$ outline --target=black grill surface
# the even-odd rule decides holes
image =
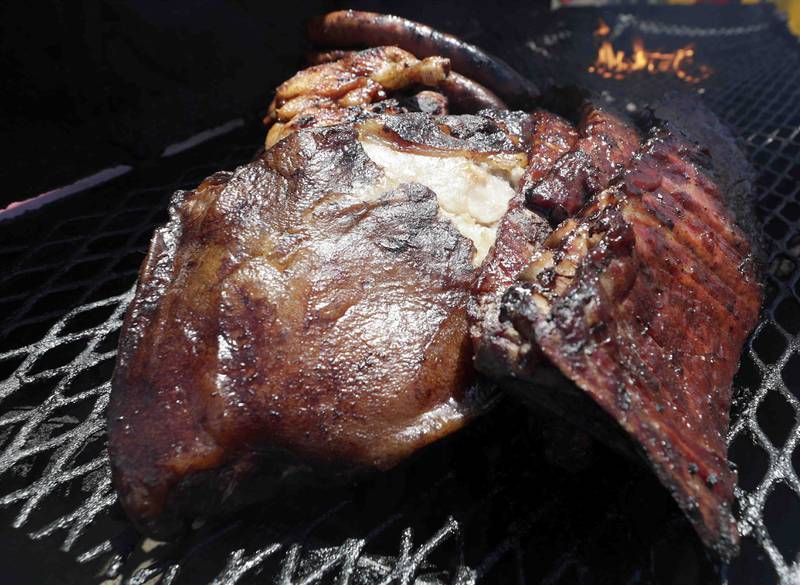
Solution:
[[[140,539],[117,507],[109,475],[104,418],[120,323],[153,227],[166,220],[166,203],[173,190],[192,187],[215,170],[232,168],[250,158],[265,134],[255,115],[233,132],[183,153],[141,165],[124,176],[2,225],[0,241],[0,417],[0,519],[4,543],[15,541],[21,556],[3,562],[18,564],[19,582],[210,583],[418,583],[617,584],[800,583],[800,301],[800,51],[782,22],[768,9],[644,9],[633,12],[571,9],[544,16],[519,8],[496,19],[436,22],[499,54],[542,85],[549,79],[591,87],[630,111],[669,91],[693,91],[738,132],[757,169],[758,218],[764,229],[768,260],[762,320],[746,346],[737,378],[729,457],[738,467],[737,509],[743,540],[742,555],[726,568],[708,556],[677,507],[647,470],[595,445],[589,468],[571,473],[548,463],[559,442],[542,436],[537,424],[509,400],[463,432],[428,449],[399,468],[352,487],[323,486],[251,508],[231,518],[198,524],[182,543],[162,544]],[[675,78],[641,73],[618,82],[587,73],[596,51],[591,34],[601,14],[611,27],[615,44],[627,49],[633,34],[640,34],[648,47],[670,49],[694,41],[698,59],[713,67],[714,75],[700,85],[687,85]]]

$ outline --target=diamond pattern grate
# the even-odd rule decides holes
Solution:
[[[571,474],[549,466],[538,426],[511,404],[390,473],[353,487],[315,491],[265,505],[224,522],[198,526],[184,542],[167,545],[141,539],[129,526],[114,502],[105,447],[104,418],[119,326],[153,227],[164,221],[167,198],[176,189],[189,188],[218,168],[230,168],[249,159],[263,134],[255,120],[216,141],[136,169],[125,176],[15,221],[0,238],[0,317],[0,521],[68,554],[101,582],[178,584],[183,583],[506,583],[800,583],[800,251],[800,52],[771,16],[763,13],[761,21],[712,29],[659,20],[659,15],[634,16],[612,13],[605,20],[618,23],[617,39],[637,29],[649,43],[695,41],[717,73],[703,88],[706,102],[742,136],[757,169],[758,216],[765,232],[769,257],[763,318],[745,350],[738,376],[729,454],[741,473],[737,494],[744,553],[727,569],[707,557],[678,511],[648,473],[597,446],[591,468]],[[554,16],[546,36],[483,43],[540,79],[552,72],[626,102],[629,109],[679,85],[674,81],[651,76],[611,83],[583,72],[592,59],[591,32],[598,12],[563,11]]]

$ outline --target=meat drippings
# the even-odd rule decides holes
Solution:
[[[472,258],[473,265],[480,265],[495,241],[498,226],[516,191],[517,185],[524,170],[522,166],[507,169],[492,165],[490,160],[477,161],[465,156],[454,155],[438,156],[404,152],[394,149],[384,141],[362,138],[360,142],[369,158],[384,170],[386,181],[384,186],[387,190],[404,183],[417,182],[427,187],[436,193],[440,216],[447,218],[461,234],[473,242],[476,251]]]

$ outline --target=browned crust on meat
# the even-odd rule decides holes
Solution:
[[[524,115],[495,114],[500,123],[478,116],[436,118],[422,113],[372,118],[362,123],[301,130],[286,137],[255,161],[232,172],[213,175],[193,191],[175,194],[169,223],[154,234],[122,332],[108,416],[113,479],[123,507],[141,530],[165,539],[175,535],[189,518],[233,506],[242,490],[252,486],[258,469],[273,483],[258,483],[264,497],[288,474],[317,470],[325,482],[364,470],[389,468],[420,448],[458,429],[486,405],[474,382],[466,305],[475,276],[473,244],[440,215],[435,193],[418,183],[404,183],[389,191],[382,170],[368,158],[358,139],[390,140],[433,156],[505,157],[524,165],[525,141],[512,130],[524,127]]]
[[[639,139],[633,127],[615,115],[586,101],[583,106],[580,123],[577,129],[565,119],[547,111],[539,110],[530,115],[530,145],[528,151],[528,164],[519,186],[519,193],[512,202],[498,229],[496,243],[485,261],[470,303],[471,327],[476,367],[483,373],[496,378],[527,377],[538,367],[540,359],[535,345],[527,346],[523,355],[518,352],[523,343],[513,328],[500,319],[501,298],[506,289],[515,282],[519,273],[528,263],[550,231],[546,218],[575,213],[587,198],[601,191],[630,163]]]
[[[437,31],[426,25],[396,16],[350,10],[332,12],[309,22],[308,32],[311,40],[318,45],[338,48],[392,45],[407,50],[420,58],[438,56],[450,59],[453,70],[475,81],[488,89],[514,108],[528,108],[539,92],[534,84],[515,71],[506,63],[451,35]]]
[[[309,67],[299,72],[279,86],[269,109],[265,123],[270,126],[266,142],[267,149],[296,129],[331,125],[353,122],[373,104],[384,101],[396,92],[412,86],[435,87],[447,79],[450,70],[448,60],[440,57],[431,57],[420,60],[402,49],[386,46],[348,53],[338,59]],[[394,103],[388,108],[402,111]]]
[[[508,211],[498,227],[496,241],[484,262],[470,300],[471,335],[474,349],[476,368],[484,374],[497,378],[522,375],[535,369],[539,361],[535,351],[527,352],[523,359],[517,355],[520,342],[513,328],[499,319],[502,295],[516,280],[519,273],[529,262],[552,229],[543,217],[526,206],[523,193],[527,185],[535,184],[548,174],[558,160],[573,148],[578,139],[578,132],[569,122],[554,114],[540,110],[530,116],[528,163],[520,183],[519,192],[511,202]]]
[[[522,187],[528,206],[548,217],[555,223],[575,214],[594,195],[606,187],[614,177],[620,174],[629,163],[639,147],[639,137],[636,128],[604,107],[588,102],[583,106],[578,128],[579,138],[573,142],[573,147],[556,161],[544,175],[528,176]]]
[[[505,104],[493,93],[478,83],[450,71],[449,60],[434,55],[420,60],[408,52],[393,46],[385,46],[359,51],[334,51],[311,56],[318,63],[301,71],[279,86],[264,121],[269,128],[266,143],[266,149],[298,129],[350,123],[375,113],[401,113],[412,111],[415,105],[422,106],[422,111],[439,114],[451,111],[473,113],[486,108],[506,108]],[[432,88],[440,97],[432,101],[433,91],[423,90],[416,95],[424,94],[425,100],[416,104],[408,102],[408,94],[421,88]]]
[[[731,509],[735,477],[726,460],[726,442],[732,382],[744,340],[757,322],[761,296],[749,243],[726,208],[719,190],[697,161],[704,158],[699,147],[663,130],[650,139],[624,179],[555,230],[520,278],[523,284],[511,288],[503,303],[504,316],[523,340],[535,345],[633,437],[696,528],[702,540],[724,558],[732,557],[739,539]]]

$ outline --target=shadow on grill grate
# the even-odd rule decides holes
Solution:
[[[153,227],[164,221],[167,198],[174,189],[189,188],[210,173],[248,160],[263,134],[256,120],[216,141],[151,165],[15,222],[0,241],[0,257],[6,270],[0,277],[0,315],[4,315],[0,339],[0,495],[1,519],[52,549],[61,548],[102,581],[181,583],[318,582],[359,583],[742,583],[800,583],[800,424],[800,270],[800,109],[800,52],[769,11],[750,12],[747,25],[686,26],[686,12],[601,13],[619,35],[636,30],[652,45],[692,42],[716,73],[703,84],[687,86],[675,78],[637,73],[622,81],[604,79],[585,71],[594,58],[593,30],[600,11],[561,11],[550,17],[547,35],[525,36],[525,31],[512,31],[499,46],[497,35],[469,38],[506,58],[532,77],[589,86],[634,109],[671,89],[696,90],[742,137],[757,168],[758,214],[766,235],[769,260],[763,318],[746,349],[737,378],[729,456],[739,469],[738,510],[743,537],[743,554],[727,569],[718,567],[706,554],[674,503],[649,473],[598,446],[590,469],[571,475],[547,464],[537,424],[511,404],[393,471],[352,488],[304,493],[266,503],[224,522],[197,526],[186,541],[170,546],[139,539],[115,505],[105,448],[104,417],[120,322]],[[524,8],[515,20],[525,22]]]

